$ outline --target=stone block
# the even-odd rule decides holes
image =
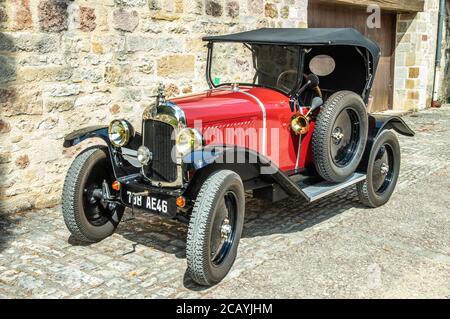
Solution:
[[[12,4],[13,4],[14,18],[14,30],[22,30],[31,28],[33,23],[32,19],[32,15],[29,4],[29,0],[14,0]]]
[[[38,10],[39,24],[41,29],[45,31],[53,32],[57,32],[69,29],[68,28],[68,10],[67,12],[68,5],[65,1],[57,0],[41,0],[38,5]]]
[[[140,52],[138,51],[148,52],[156,48],[157,42],[156,38],[151,36],[135,35],[130,35],[129,37],[128,35],[127,48],[128,52]]]
[[[11,130],[11,125],[6,121],[2,119],[0,119],[0,134],[2,134],[9,133]]]
[[[0,34],[0,51],[12,52],[23,51],[29,52],[36,51],[39,53],[43,53],[56,52],[59,48],[59,42],[58,38],[54,35],[37,33],[25,32],[16,32],[10,33],[4,32]]]
[[[0,55],[0,83],[4,83],[9,82],[16,80],[17,73],[16,68],[15,59],[11,57],[2,55]]]
[[[30,162],[30,160],[27,154],[23,154],[25,155],[21,155],[15,160],[15,164],[18,168],[23,169],[24,169],[29,166]]]
[[[44,92],[45,92],[51,97],[61,97],[74,96],[80,94],[81,90],[81,86],[78,84],[53,84],[44,88]]]
[[[207,15],[210,15],[216,17],[222,16],[223,12],[223,8],[221,4],[217,1],[207,0],[205,4],[205,11]]]
[[[239,16],[239,12],[240,8],[239,3],[236,1],[231,1],[227,3],[227,16],[234,18],[238,17]]]
[[[271,18],[277,18],[278,16],[278,10],[276,5],[272,3],[266,3],[264,8],[265,12],[265,16]]]
[[[137,7],[141,7],[147,4],[147,0],[114,0],[114,3],[119,6]]]
[[[419,91],[413,90],[412,91],[408,91],[407,96],[408,99],[413,100],[419,100],[420,95]]]
[[[74,108],[74,99],[47,99],[45,103],[45,109],[47,112],[51,112],[54,110],[56,110],[60,112],[63,112],[71,110]]]
[[[405,88],[408,89],[417,89],[418,87],[418,80],[407,79],[405,84]]]
[[[409,69],[409,75],[408,77],[412,79],[418,78],[420,74],[420,69],[417,67],[412,67],[410,68]]]
[[[286,19],[290,18],[289,17],[290,9],[289,11],[289,6],[283,6],[280,10],[280,14],[281,18]]]
[[[173,14],[172,14],[165,12],[159,11],[152,15],[152,19],[155,20],[172,21],[174,21],[180,19],[180,16]]]
[[[139,16],[137,11],[135,10],[127,10],[120,8],[122,9],[117,9],[113,11],[113,26],[115,29],[124,31],[129,32],[133,32],[137,27],[139,23]]]
[[[95,11],[93,8],[85,7],[80,7],[79,17],[80,21],[80,29],[85,32],[90,32],[96,29],[96,18]]]
[[[262,0],[248,0],[247,4],[249,13],[252,14],[259,15],[263,13],[264,9],[264,1]]]
[[[0,23],[3,23],[8,21],[8,14],[6,8],[3,4],[0,4]]]
[[[156,48],[157,52],[162,53],[178,53],[182,52],[184,47],[183,48],[184,43],[182,39],[174,37],[170,38],[159,38],[156,43]]]
[[[405,66],[413,66],[417,64],[416,60],[416,56],[415,52],[410,52],[412,53],[407,53],[406,56],[405,62]]]
[[[4,116],[29,115],[39,115],[43,113],[43,107],[42,94],[40,88],[30,85],[24,86],[17,86],[5,88],[0,88],[0,113]]]
[[[92,52],[96,54],[103,54],[104,52],[103,46],[100,43],[96,42],[92,42],[91,44]]]
[[[191,74],[191,76],[194,72],[195,58],[193,55],[170,55],[159,59],[157,63],[157,72],[158,76],[177,76]]]

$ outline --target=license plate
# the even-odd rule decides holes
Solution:
[[[162,214],[171,214],[173,209],[170,201],[166,198],[161,198],[160,196],[152,194],[148,196],[136,195],[134,197],[132,191],[126,191],[125,199],[130,206],[132,205],[136,208],[140,208],[143,209]]]

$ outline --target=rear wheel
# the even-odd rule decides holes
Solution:
[[[357,185],[360,201],[367,206],[373,208],[381,206],[388,202],[395,188],[398,178],[400,170],[401,155],[400,154],[400,146],[396,135],[391,131],[383,131],[377,138],[374,143],[369,158],[367,170],[367,177],[366,181],[362,182]]]
[[[222,170],[214,173],[205,181],[198,194],[189,225],[187,241],[187,255],[188,272],[191,278],[200,285],[210,286],[219,282],[227,275],[235,260],[243,226],[245,206],[245,198],[243,185],[239,175],[232,171]]]
[[[68,170],[64,184],[62,195],[62,210],[65,223],[72,235],[79,240],[85,242],[97,242],[109,236],[114,232],[122,217],[124,211],[124,207],[118,204],[107,202],[102,199],[102,185],[105,180],[107,185],[111,185],[114,176],[106,148],[89,148],[78,155]]]
[[[367,140],[368,130],[368,117],[365,105],[361,97],[355,93],[348,91],[341,91],[332,95],[321,108],[314,130],[312,142],[314,160],[318,173],[326,180],[333,182],[341,182],[345,180],[353,174],[357,168],[363,156]]]

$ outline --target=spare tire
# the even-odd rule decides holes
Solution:
[[[365,104],[361,97],[354,92],[346,91],[341,91],[331,95],[322,107],[317,119],[313,135],[312,142],[313,156],[316,168],[320,176],[328,181],[335,182],[340,182],[344,181],[354,173],[360,162],[364,153],[367,141],[368,131],[368,117]]]

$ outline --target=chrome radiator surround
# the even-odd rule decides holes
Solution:
[[[145,134],[144,124],[146,120],[158,121],[170,125],[174,130],[174,138],[180,130],[186,127],[186,120],[184,112],[179,106],[172,102],[168,101],[161,101],[158,106],[152,105],[146,108],[143,113],[142,130],[142,142],[144,146]],[[165,187],[181,187],[183,184],[182,159],[181,155],[175,149],[176,155],[176,180],[172,182],[154,181],[145,174],[145,165],[141,169],[141,174],[152,186]]]

